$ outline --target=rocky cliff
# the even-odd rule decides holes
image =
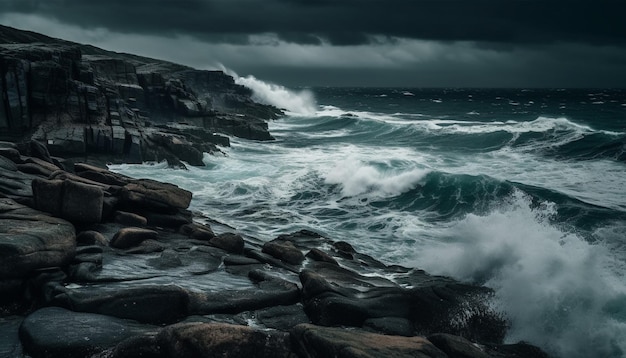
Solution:
[[[216,146],[229,146],[228,135],[257,140],[272,140],[266,122],[277,117],[283,113],[275,107],[256,103],[251,99],[251,90],[235,83],[234,79],[221,71],[205,71],[154,59],[102,50],[94,47],[51,38],[43,35],[0,26],[0,140],[23,141],[35,139],[46,144],[52,155],[104,157],[111,161],[137,162],[166,160],[172,165],[181,166],[183,161],[193,165],[202,165],[203,152],[213,153],[219,150]]]

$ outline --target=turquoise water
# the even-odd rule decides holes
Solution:
[[[265,240],[299,229],[311,229],[336,240],[343,240],[389,264],[396,263],[492,287],[496,293],[493,303],[511,321],[507,341],[527,340],[560,357],[623,357],[626,353],[626,187],[626,90],[543,90],[319,88],[293,92],[249,78],[238,79],[254,89],[259,99],[288,109],[288,116],[269,124],[275,142],[255,142],[232,138],[232,148],[225,148],[226,156],[205,156],[206,167],[186,171],[167,169],[165,164],[123,165],[112,168],[129,175],[169,181],[194,192],[193,208],[246,234]]]

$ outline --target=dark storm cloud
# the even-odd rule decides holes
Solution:
[[[369,43],[372,34],[430,40],[511,43],[537,43],[574,42],[604,45],[626,44],[626,22],[622,18],[626,8],[623,0],[601,0],[591,1],[569,0],[337,0],[64,0],[3,0],[2,11],[52,16],[63,22],[88,28],[99,27],[125,32],[161,35],[188,34],[205,40],[226,42],[249,34],[274,33],[283,40],[303,44],[317,44],[322,40],[339,45],[349,45]]]

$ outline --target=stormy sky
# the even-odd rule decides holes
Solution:
[[[252,75],[265,80],[290,86],[393,86],[416,87],[626,87],[626,0],[281,0],[0,0],[0,24],[113,50],[169,60],[202,69],[229,68],[241,75]]]

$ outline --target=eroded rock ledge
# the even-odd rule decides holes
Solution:
[[[254,357],[545,357],[545,353],[527,344],[502,345],[507,323],[486,304],[492,291],[401,266],[388,266],[342,242],[337,242],[307,230],[283,235],[267,243],[242,235],[188,211],[192,193],[171,184],[134,179],[94,166],[52,160],[37,143],[28,144],[38,156],[25,156],[13,144],[0,142],[0,331],[7,332],[0,341],[0,354],[17,357],[211,357],[215,356]]]
[[[267,121],[282,115],[282,111],[275,107],[256,103],[251,99],[252,91],[235,83],[234,78],[220,71],[203,71],[154,59],[111,52],[89,46],[51,38],[43,35],[0,26],[0,128],[0,140],[25,141],[33,139],[46,143],[52,155],[71,157],[102,157],[108,160],[136,163],[167,160],[171,166],[203,165],[203,153],[219,153],[219,146],[229,146],[229,136],[258,140],[273,140],[268,130]]]

